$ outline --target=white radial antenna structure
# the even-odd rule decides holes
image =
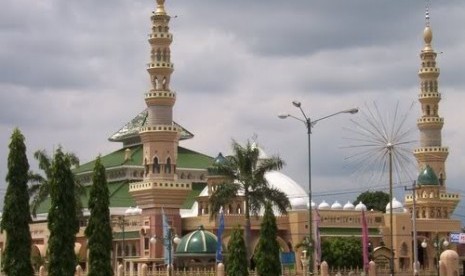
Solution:
[[[365,107],[361,109],[361,116],[351,119],[352,125],[343,129],[349,134],[344,139],[348,141],[348,146],[343,147],[349,152],[346,159],[353,172],[357,182],[365,188],[376,190],[387,190],[389,182],[389,174],[392,173],[394,186],[398,187],[408,185],[415,179],[416,171],[416,163],[413,157],[413,147],[416,141],[412,136],[416,131],[414,120],[409,116],[413,107],[413,101],[405,112],[401,112],[399,101],[395,106],[392,112],[383,112],[375,101],[372,105],[365,104]]]

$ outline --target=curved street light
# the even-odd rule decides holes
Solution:
[[[303,118],[296,117],[290,114],[280,114],[277,116],[281,119],[285,119],[290,117],[299,121],[303,122],[307,130],[308,142],[308,202],[308,226],[309,231],[308,236],[310,243],[313,247],[312,230],[312,205],[311,207],[312,199],[312,193],[311,170],[311,139],[312,129],[316,123],[323,120],[337,115],[346,113],[351,114],[355,114],[360,110],[357,108],[353,108],[344,110],[313,120],[304,112],[301,106],[301,102],[297,101],[293,101],[292,104],[299,109],[302,114]],[[314,265],[313,254],[309,252],[308,272],[312,276]]]
[[[437,275],[439,276],[440,274],[439,259],[441,251],[445,250],[449,245],[449,241],[445,238],[440,239],[437,233],[436,236],[432,244],[436,251],[436,261],[437,261],[436,265]],[[425,249],[427,248],[428,244],[426,240],[426,239],[421,243],[421,247]]]
[[[155,235],[150,238],[150,243],[155,245],[158,240],[162,240],[164,243],[166,242],[167,249],[169,253],[168,254],[168,275],[171,276],[172,274],[173,265],[172,256],[172,246],[173,241],[177,246],[181,241],[177,234],[174,234],[174,237],[173,235],[173,231],[171,227],[170,227],[166,236],[164,237],[158,237]]]

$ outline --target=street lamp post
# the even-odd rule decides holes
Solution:
[[[168,275],[170,276],[174,274],[172,274],[173,264],[172,256],[173,242],[177,245],[181,242],[181,240],[176,233],[173,236],[173,231],[171,227],[168,230],[167,235],[161,238],[155,235],[150,238],[150,243],[155,244],[156,244],[157,240],[162,240],[164,245],[165,245],[165,241],[166,243],[168,254]]]
[[[433,242],[433,247],[435,248],[436,254],[436,266],[437,276],[441,275],[440,274],[440,268],[439,263],[440,253],[444,250],[449,246],[449,240],[448,242],[447,238],[439,238],[438,234],[437,233]],[[425,239],[421,244],[422,248],[426,248],[428,244],[427,243]]]
[[[354,114],[358,112],[358,108],[354,108],[341,111],[325,116],[315,120],[311,120],[303,110],[299,101],[293,101],[292,104],[299,109],[303,116],[303,118],[299,118],[294,116],[290,114],[282,114],[278,115],[279,118],[284,119],[290,117],[302,122],[303,122],[307,130],[308,144],[308,207],[308,240],[311,247],[313,248],[314,246],[312,235],[312,206],[312,189],[311,174],[311,139],[312,129],[317,122],[334,116],[340,114],[345,113]],[[314,265],[313,256],[314,252],[312,253],[309,252],[308,272],[310,275],[313,274],[313,269]]]

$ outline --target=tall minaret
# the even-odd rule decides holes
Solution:
[[[176,169],[178,145],[180,130],[173,122],[173,109],[176,99],[176,94],[170,88],[170,79],[174,68],[171,62],[170,47],[173,37],[169,30],[170,16],[165,12],[164,0],[157,0],[157,6],[151,17],[152,26],[148,41],[151,47],[150,58],[147,68],[150,78],[151,88],[145,95],[145,101],[147,106],[148,114],[145,124],[140,128],[139,133],[143,147],[144,181],[130,184],[129,190],[137,204],[143,211],[144,225],[150,229],[147,235],[155,235],[163,238],[162,213],[167,217],[169,225],[173,228],[175,233],[180,234],[181,224],[180,209],[191,189],[190,183],[178,183]],[[145,244],[143,248],[150,248],[150,252],[145,252],[146,256],[159,258],[162,253],[162,242],[158,242],[156,247]]]
[[[440,190],[445,190],[445,183],[446,177],[445,166],[445,162],[448,155],[448,148],[442,146],[441,139],[441,131],[445,120],[439,116],[439,103],[441,99],[441,95],[439,91],[438,79],[440,71],[436,64],[436,53],[433,49],[431,44],[433,36],[429,20],[429,12],[427,9],[426,14],[426,24],[423,35],[424,42],[424,46],[420,53],[421,63],[421,67],[418,74],[420,78],[420,88],[419,101],[421,105],[421,116],[417,121],[417,125],[420,132],[420,147],[414,150],[414,154],[417,160],[420,170],[425,169],[427,165],[432,169],[438,178],[439,182]]]
[[[439,116],[439,103],[441,99],[441,94],[439,91],[438,79],[440,71],[436,63],[437,54],[432,47],[432,42],[433,36],[430,24],[429,12],[427,8],[426,13],[426,25],[423,34],[424,45],[420,54],[421,62],[421,66],[418,73],[420,80],[420,93],[418,96],[421,107],[421,117],[417,119],[417,124],[420,134],[420,146],[414,150],[414,155],[417,161],[419,170],[419,174],[417,182],[419,186],[415,191],[417,200],[416,209],[417,217],[421,219],[441,219],[448,218],[454,210],[459,201],[458,194],[447,193],[445,164],[449,151],[447,147],[442,146],[441,132],[444,124],[444,119]],[[411,195],[406,195],[406,207],[412,208],[412,199]]]

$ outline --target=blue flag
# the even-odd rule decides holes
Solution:
[[[222,207],[220,210],[219,222],[219,226],[217,230],[217,241],[216,260],[217,262],[221,262],[223,261],[222,248],[222,235],[224,231],[225,226],[224,223],[224,215]]]
[[[163,207],[162,209],[162,219],[163,235],[164,253],[164,260],[166,265],[169,265],[169,253],[170,255],[169,248],[169,225],[168,220],[166,216]]]

